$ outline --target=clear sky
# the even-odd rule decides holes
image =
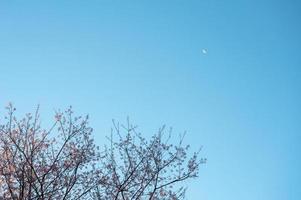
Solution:
[[[208,163],[201,167],[199,180],[188,183],[187,200],[298,200],[301,195],[301,116],[301,65],[301,31],[300,26],[301,14],[301,4],[296,0],[232,0],[228,1],[210,0],[191,1],[187,0],[131,0],[37,1],[0,0],[0,108],[3,117],[5,104],[12,101],[20,114],[34,110],[37,104],[41,104],[42,120],[45,124],[52,118],[53,110],[73,105],[75,111],[80,114],[89,113],[97,142],[102,143],[111,126],[111,118],[124,122],[128,115],[146,136],[153,134],[161,124],[166,124],[174,128],[175,136],[186,129],[188,133],[186,140],[195,149],[203,145],[202,157],[208,157]]]

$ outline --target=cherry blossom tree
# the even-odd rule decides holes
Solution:
[[[148,139],[138,132],[137,127],[127,122],[126,127],[114,121],[111,135],[107,138],[109,143],[102,151],[94,143],[92,136],[92,129],[89,125],[87,117],[75,117],[71,108],[63,112],[56,112],[52,124],[49,129],[42,129],[39,116],[39,109],[33,114],[27,114],[23,119],[17,119],[14,106],[10,103],[7,109],[8,113],[4,120],[0,122],[0,199],[13,200],[77,200],[81,199],[112,200],[140,200],[144,199],[151,200],[174,200],[183,199],[185,195],[185,188],[181,183],[198,176],[199,166],[207,160],[199,158],[199,151],[188,154],[189,146],[183,144],[184,135],[176,142],[171,138],[172,132],[164,127],[160,128],[157,133]]]

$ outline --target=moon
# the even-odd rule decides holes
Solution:
[[[203,54],[207,54],[207,50],[206,49],[202,49],[201,51]]]

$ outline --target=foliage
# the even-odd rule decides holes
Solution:
[[[41,129],[38,110],[33,114],[27,114],[22,120],[17,120],[15,116],[15,109],[11,104],[7,107],[8,115],[5,122],[0,127],[0,199],[23,200],[27,199],[34,200],[53,199],[58,200],[96,199],[100,200],[113,199],[117,200],[164,199],[172,200],[184,198],[185,188],[176,184],[191,178],[197,177],[199,165],[206,160],[198,159],[198,151],[190,157],[186,156],[189,146],[183,146],[183,136],[177,145],[170,144],[170,134],[164,137],[166,132],[164,126],[151,139],[147,140],[137,131],[137,127],[128,123],[126,127],[113,122],[114,127],[109,138],[109,146],[105,146],[104,151],[100,152],[99,147],[95,146],[92,136],[92,129],[88,124],[88,117],[74,117],[71,108],[64,112],[56,112],[54,122],[49,130]],[[118,139],[114,140],[117,135]]]

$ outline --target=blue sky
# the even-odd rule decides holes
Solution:
[[[12,101],[18,109],[18,114],[33,111],[37,104],[41,104],[42,123],[47,124],[55,109],[62,108],[72,105],[77,113],[82,114],[89,113],[97,142],[103,143],[111,125],[111,118],[124,122],[128,115],[146,136],[152,135],[163,123],[173,127],[175,138],[179,132],[188,131],[186,142],[196,149],[202,145],[203,149],[202,156],[208,157],[208,163],[201,168],[199,179],[188,183],[187,199],[196,200],[202,199],[215,200],[241,199],[248,200],[298,200],[301,195],[301,170],[300,145],[301,133],[300,102],[301,80],[300,13],[301,5],[298,1],[288,0],[269,1],[265,0],[201,1],[166,0],[156,1],[119,1],[115,0],[83,1],[16,1],[2,0],[0,4],[0,102],[2,117],[6,103]],[[202,54],[202,49],[207,49],[207,54]]]

